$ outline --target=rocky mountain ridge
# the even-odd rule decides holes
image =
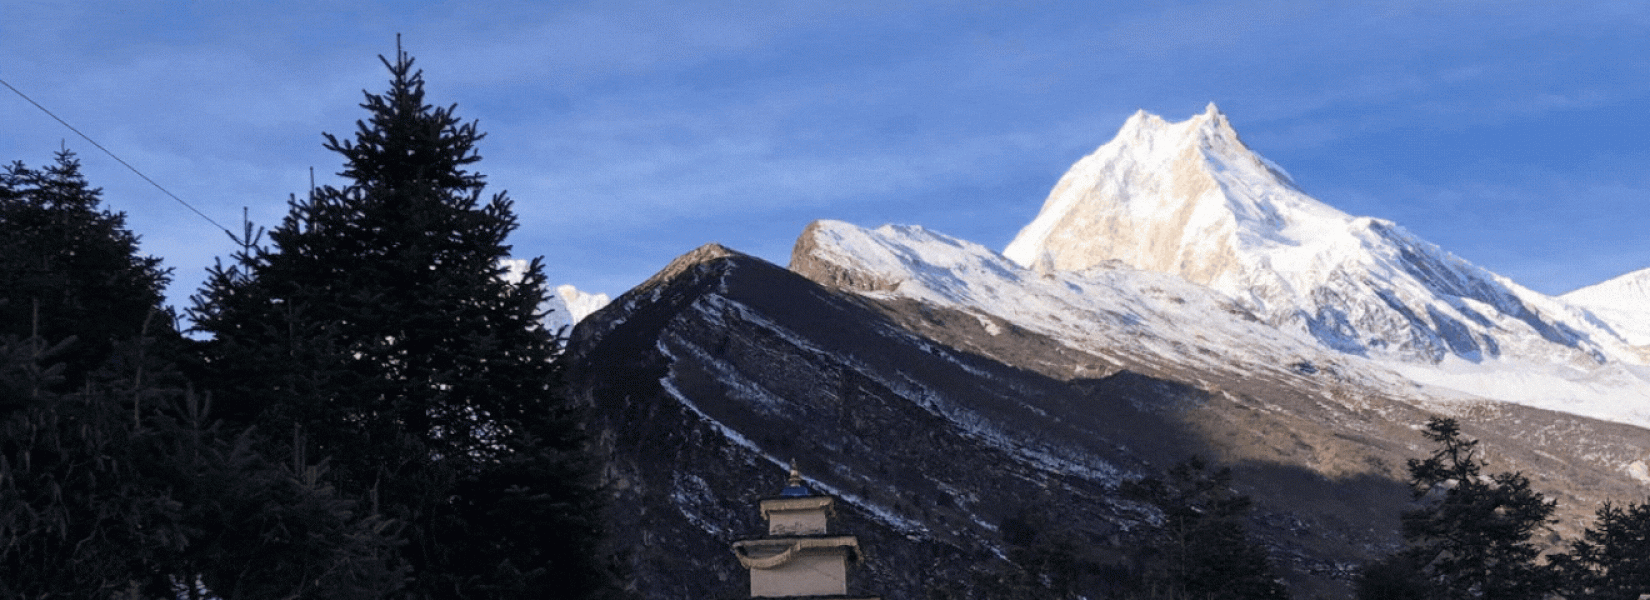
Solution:
[[[626,549],[634,588],[648,598],[740,597],[744,574],[728,550],[730,542],[759,531],[754,500],[777,491],[789,459],[798,459],[810,485],[840,497],[843,531],[859,535],[871,559],[855,576],[858,590],[912,600],[1001,564],[1009,549],[999,524],[1024,510],[1041,510],[1104,559],[1150,513],[1116,495],[1118,481],[1152,474],[1195,453],[1236,469],[1238,487],[1257,501],[1251,527],[1283,568],[1296,597],[1346,597],[1351,570],[1397,543],[1397,515],[1407,504],[1403,464],[1428,450],[1417,429],[1432,414],[1456,416],[1484,450],[1493,470],[1522,471],[1560,506],[1560,521],[1544,544],[1575,536],[1602,500],[1641,500],[1650,486],[1650,430],[1635,425],[1632,405],[1594,419],[1572,402],[1558,412],[1481,393],[1494,387],[1462,385],[1464,374],[1558,390],[1545,376],[1608,393],[1648,394],[1630,344],[1592,308],[1528,292],[1379,221],[1350,218],[1296,191],[1282,170],[1244,149],[1213,107],[1188,126],[1138,114],[1120,135],[1142,156],[1177,159],[1190,180],[1073,167],[1040,216],[1006,255],[923,228],[815,222],[798,238],[788,270],[713,244],[692,251],[575,326],[569,342],[568,388],[592,408],[590,427],[604,456],[618,546]],[[1223,242],[1234,254],[1226,263],[1175,241],[1167,272],[1131,264],[1160,254],[1113,249],[1087,256],[1082,235],[1104,214],[1111,226],[1149,228],[1163,189],[1195,189],[1183,240]],[[1123,209],[1080,206],[1098,196],[1071,193],[1088,181],[1132,181]],[[1339,307],[1363,348],[1349,348],[1310,325]],[[1347,275],[1330,280],[1277,266],[1301,263],[1301,251]],[[1220,286],[1263,282],[1247,296]]]
[[[1470,434],[1483,440],[1495,469],[1523,470],[1562,504],[1569,535],[1598,501],[1641,493],[1644,485],[1627,475],[1634,464],[1642,468],[1650,438],[1645,430],[1508,404],[1465,402],[1430,408],[1363,389],[1354,381],[1324,386],[1297,367],[1256,373],[1207,364],[1128,363],[1129,351],[1102,356],[1014,324],[951,307],[893,295],[872,296],[834,287],[724,248],[709,245],[679,258],[657,276],[580,323],[570,343],[569,387],[592,407],[591,428],[605,457],[618,546],[628,549],[634,587],[648,598],[740,597],[744,574],[728,549],[731,542],[762,530],[754,501],[779,489],[789,459],[798,459],[812,486],[840,497],[841,531],[856,534],[872,559],[853,576],[859,588],[891,598],[922,598],[936,584],[968,581],[972,572],[999,564],[1007,548],[998,525],[1024,509],[1042,510],[1102,554],[1113,551],[1121,534],[1150,515],[1115,494],[1118,480],[1147,475],[1195,453],[1235,467],[1239,488],[1258,500],[1253,527],[1286,571],[1297,596],[1343,597],[1352,568],[1396,543],[1397,516],[1408,497],[1401,483],[1403,461],[1426,450],[1415,427],[1438,410],[1464,418]]]

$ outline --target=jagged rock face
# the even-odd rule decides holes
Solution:
[[[1119,478],[1148,474],[1195,453],[1235,466],[1240,489],[1258,500],[1254,528],[1284,568],[1298,596],[1344,596],[1351,567],[1392,545],[1407,494],[1399,483],[1403,461],[1426,451],[1415,428],[1427,412],[1377,394],[1355,395],[1343,384],[1313,386],[1326,372],[1289,378],[1217,368],[1140,362],[1153,376],[1132,369],[1126,357],[1104,356],[998,319],[899,295],[866,295],[821,284],[754,258],[713,246],[694,251],[581,323],[569,342],[569,387],[592,407],[591,430],[606,460],[615,544],[629,554],[633,586],[647,598],[743,597],[747,579],[728,545],[766,530],[756,513],[757,499],[779,491],[789,459],[797,459],[811,486],[841,499],[836,531],[857,535],[871,560],[849,576],[853,589],[893,599],[921,599],[935,583],[967,581],[974,569],[998,560],[1004,545],[995,525],[1022,508],[1039,508],[1101,552],[1115,551],[1118,533],[1146,516],[1114,495]],[[1483,438],[1496,469],[1524,470],[1558,498],[1573,524],[1601,498],[1632,498],[1639,488],[1617,471],[1649,442],[1643,430],[1570,418],[1516,406],[1458,405],[1470,434]],[[870,275],[818,272],[831,282],[871,281]]]
[[[1020,232],[1003,254],[1023,266],[1076,273],[1114,260],[1138,269],[1170,273],[1229,295],[1272,324],[1307,332],[1329,348],[1350,354],[1435,363],[1452,356],[1475,362],[1506,356],[1582,363],[1637,358],[1619,337],[1563,304],[1470,264],[1386,221],[1349,216],[1304,194],[1281,169],[1248,149],[1223,115],[1211,104],[1206,112],[1178,124],[1141,112],[1130,118],[1115,138],[1072,167],[1053,189],[1037,218]]]

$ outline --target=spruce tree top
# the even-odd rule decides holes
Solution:
[[[318,239],[353,238],[352,245],[331,250],[386,257],[405,252],[407,260],[445,262],[463,258],[478,262],[469,267],[496,271],[496,260],[509,254],[504,239],[516,226],[511,201],[502,193],[496,194],[484,205],[479,201],[485,178],[463,168],[481,159],[473,145],[485,136],[477,131],[475,122],[462,123],[452,114],[456,106],[434,107],[425,104],[422,72],[414,69],[414,60],[398,47],[396,61],[380,58],[391,73],[390,89],[384,94],[365,92],[363,107],[371,113],[369,120],[357,121],[355,140],[341,140],[327,132],[325,147],[342,155],[346,161],[339,175],[352,181],[342,189],[326,186],[315,191],[307,201],[297,203],[282,225],[271,233],[271,239],[285,254],[321,254],[328,249],[312,246]]]
[[[441,109],[425,105],[422,71],[413,71],[414,60],[398,46],[396,62],[379,57],[392,74],[391,87],[387,95],[364,92],[367,100],[360,106],[373,113],[369,122],[357,121],[356,142],[340,141],[330,133],[323,133],[327,140],[326,148],[339,152],[346,158],[345,170],[339,174],[364,186],[394,185],[401,182],[422,181],[440,189],[455,191],[479,190],[484,186],[481,175],[465,171],[462,167],[480,160],[472,146],[485,135],[477,132],[475,123],[461,123],[453,114],[456,104]]]
[[[392,74],[385,93],[363,92],[369,117],[359,122],[353,141],[326,134],[325,147],[344,156],[344,186],[320,186],[306,197],[292,200],[289,213],[270,234],[271,247],[247,247],[232,268],[215,270],[192,311],[199,329],[213,334],[215,350],[206,353],[223,371],[224,415],[261,422],[272,431],[303,423],[322,456],[363,435],[375,440],[420,439],[426,450],[380,447],[384,455],[475,456],[501,450],[502,435],[524,431],[521,420],[539,411],[556,372],[557,340],[541,325],[544,276],[536,259],[521,283],[504,282],[500,260],[508,256],[507,235],[517,227],[510,200],[501,191],[483,202],[484,177],[464,169],[480,159],[473,145],[482,138],[474,123],[460,123],[451,106],[439,109],[425,104],[423,78],[408,54],[398,49],[395,60],[380,58]],[[351,462],[335,456],[341,469]]]
[[[80,163],[73,152],[64,149],[55,154],[55,163],[42,169],[31,169],[18,161],[0,170],[0,281],[0,335],[14,335],[23,340],[35,335],[52,345],[72,336],[77,340],[65,356],[65,389],[77,388],[86,374],[107,359],[114,341],[139,337],[148,321],[150,335],[171,328],[170,314],[162,315],[163,291],[171,276],[158,258],[139,255],[139,237],[125,227],[125,215],[101,207],[101,189],[90,186],[80,171]]]

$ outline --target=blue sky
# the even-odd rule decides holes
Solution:
[[[341,161],[321,147],[321,132],[353,133],[362,90],[382,91],[387,77],[376,56],[393,53],[396,33],[424,70],[432,103],[450,104],[487,132],[477,170],[515,199],[522,227],[512,238],[518,256],[547,256],[551,280],[617,296],[684,252],[713,240],[784,265],[795,237],[810,220],[830,217],[863,225],[916,224],[1000,249],[1035,215],[1051,186],[1070,165],[1102,143],[1138,108],[1181,121],[1215,101],[1252,148],[1285,167],[1308,193],[1349,213],[1391,219],[1456,254],[1550,295],[1650,266],[1650,3],[1640,2],[1062,2],[547,2],[473,1],[91,2],[8,0],[0,6],[0,75],[217,221],[237,229],[244,206],[254,223],[273,226],[286,213],[288,194],[306,191],[311,166],[326,184]],[[145,249],[176,269],[171,297],[180,306],[204,278],[204,267],[235,249],[226,236],[13,94],[0,88],[0,160],[45,165],[62,142],[79,153],[109,207],[126,212]]]

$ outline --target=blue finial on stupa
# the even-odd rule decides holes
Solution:
[[[813,496],[813,492],[807,488],[804,484],[794,458],[790,461],[790,467],[789,478],[785,487],[781,492],[780,496],[791,497]]]

